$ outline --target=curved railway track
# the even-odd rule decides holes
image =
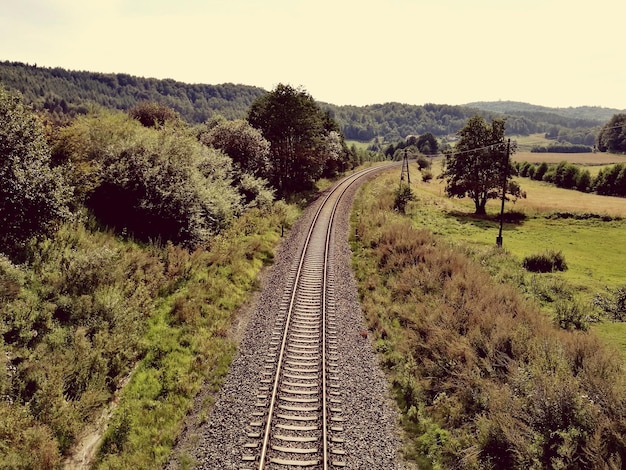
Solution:
[[[282,298],[264,363],[263,377],[259,386],[254,411],[247,428],[247,440],[242,453],[242,469],[332,469],[345,467],[342,432],[343,428],[340,375],[337,363],[337,334],[335,324],[335,300],[333,296],[332,253],[333,220],[338,205],[348,188],[360,179],[381,168],[365,169],[346,178],[336,185],[322,201],[311,223],[301,254],[291,270],[289,286]]]

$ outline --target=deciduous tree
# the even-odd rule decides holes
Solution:
[[[611,119],[602,129],[599,134],[597,140],[597,147],[601,152],[626,153],[626,114],[616,114]]]
[[[311,188],[313,184],[322,174],[327,158],[326,151],[334,146],[334,139],[328,134],[336,129],[329,129],[328,118],[311,96],[302,89],[295,89],[288,85],[279,84],[276,89],[256,100],[249,110],[248,120],[252,126],[261,130],[264,136],[271,144],[270,156],[272,169],[269,180],[281,195]]]
[[[269,158],[270,152],[270,143],[265,139],[260,131],[252,126],[246,120],[239,120],[231,121],[221,120],[207,131],[200,134],[200,140],[207,145],[223,151],[227,155],[231,157],[236,167],[242,172],[265,178],[269,176],[270,162]]]
[[[502,189],[506,178],[507,182],[512,175],[512,166],[507,155],[507,145],[504,140],[505,134],[505,120],[499,119],[493,120],[490,126],[481,116],[477,115],[469,119],[465,127],[457,133],[460,139],[455,148],[455,152],[446,156],[446,168],[444,173],[447,195],[451,197],[469,197],[474,201],[476,214],[484,214],[487,201],[501,196]],[[515,150],[514,145],[510,148],[511,153]]]
[[[58,168],[51,168],[50,149],[45,139],[42,125],[35,115],[24,106],[18,97],[11,94],[0,87],[0,250],[14,258],[20,256],[21,250],[27,240],[34,236],[48,233],[55,228],[57,223],[69,217],[68,203],[71,195],[71,188],[66,184],[63,172]]]

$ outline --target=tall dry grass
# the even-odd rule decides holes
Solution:
[[[355,264],[364,311],[383,363],[388,369],[403,416],[403,422],[412,439],[406,451],[426,468],[619,468],[626,462],[626,388],[623,365],[618,354],[608,349],[592,334],[561,331],[511,285],[495,283],[481,266],[427,231],[414,229],[410,221],[392,212],[389,199],[382,188],[372,182],[357,204],[357,211],[368,213],[368,218],[354,216]]]

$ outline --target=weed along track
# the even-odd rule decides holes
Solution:
[[[352,184],[372,170],[367,170],[347,178],[331,191],[317,210],[309,229],[301,254],[290,274],[289,287],[284,293],[268,346],[253,414],[247,428],[248,441],[244,446],[242,468],[256,469],[295,468],[314,468],[325,469],[346,467],[343,431],[342,395],[338,363],[338,344],[332,270],[333,222],[339,201]]]

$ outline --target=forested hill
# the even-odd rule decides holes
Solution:
[[[189,123],[201,123],[215,115],[221,115],[229,119],[244,118],[252,102],[268,91],[258,87],[232,84],[211,85],[182,83],[174,80],[137,77],[122,73],[108,74],[43,67],[16,62],[0,61],[0,83],[7,88],[20,91],[25,101],[39,111],[46,110],[61,121],[86,112],[93,106],[127,110],[143,101],[155,101],[174,109]],[[480,113],[484,118],[507,117],[507,133],[517,135],[544,133],[576,143],[593,143],[600,126],[618,111],[604,108],[549,108],[506,101],[488,103],[482,102],[459,106],[437,104],[413,105],[390,103],[362,106],[339,106],[320,102],[321,107],[330,111],[340,125],[347,139],[369,141],[377,137],[389,142],[395,142],[409,135],[421,135],[429,132],[438,137],[453,134],[464,126],[469,117]]]
[[[93,104],[126,111],[142,101],[156,101],[175,109],[187,121],[193,123],[201,123],[215,114],[219,114],[229,119],[243,118],[251,104],[260,96],[266,93],[264,89],[252,86],[229,84],[214,85],[196,84],[187,84],[169,79],[142,78],[121,73],[107,74],[82,71],[70,71],[60,68],[47,68],[15,62],[0,62],[0,82],[7,88],[20,91],[26,102],[30,104],[37,110],[47,109],[58,116],[84,114]]]
[[[547,114],[556,115],[575,120],[590,121],[602,124],[606,123],[614,114],[626,113],[626,110],[621,110],[614,108],[609,108],[594,106],[587,106],[560,108],[552,108],[520,102],[512,101],[497,101],[495,102],[477,102],[467,103],[465,106],[479,109],[490,112],[511,115],[524,115],[537,118]]]

